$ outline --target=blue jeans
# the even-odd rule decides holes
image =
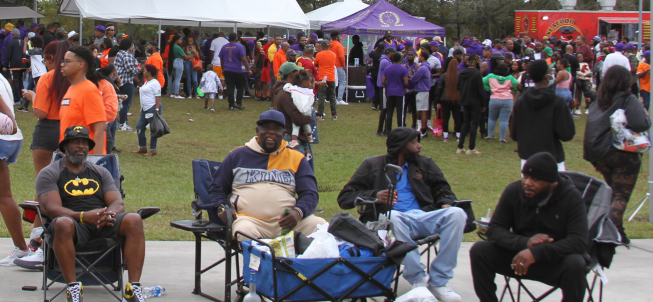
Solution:
[[[180,84],[183,73],[184,66],[183,59],[179,58],[176,58],[173,63],[173,79],[172,83],[173,83],[171,92],[169,93],[172,95],[179,95],[179,92]]]
[[[140,117],[136,127],[139,145],[139,148],[147,148],[147,140],[145,135],[146,127],[149,123],[148,119],[145,117],[151,118],[155,111],[156,106],[152,106],[151,108],[145,111],[141,111]],[[157,150],[157,138],[151,137],[150,150]]]
[[[299,146],[293,149],[303,154],[306,156],[310,153],[311,158],[308,162],[312,170],[314,171],[314,157],[310,143],[304,143],[298,140]],[[285,134],[283,138],[285,141],[290,142],[292,141],[292,136],[289,134]]]
[[[343,67],[339,68],[337,68],[338,84],[337,99],[339,101],[343,101],[343,96],[345,91],[346,85],[346,75],[345,71]]]
[[[191,87],[192,89],[188,91],[190,92],[188,96],[197,96],[198,79],[197,81],[197,79],[198,71],[193,70],[193,64],[192,60],[188,60],[184,61],[184,67],[186,75],[186,87],[190,89]]]
[[[508,122],[513,105],[513,99],[490,99],[489,106],[488,131],[487,138],[493,138],[493,133],[495,129],[498,118],[500,122],[500,140],[505,140],[505,136],[507,131]]]
[[[122,102],[123,106],[120,110],[119,114],[119,118],[118,120],[120,124],[123,124],[127,122],[127,113],[128,113],[133,100],[133,96],[135,91],[135,87],[134,84],[130,83],[125,83],[127,84],[122,85],[119,90],[120,94],[124,94],[128,97]]]
[[[411,243],[416,240],[425,238],[434,234],[440,234],[440,249],[437,256],[430,265],[429,284],[435,287],[444,286],[453,276],[453,270],[457,265],[457,256],[463,236],[463,232],[466,221],[466,215],[461,208],[452,207],[448,208],[427,212],[419,210],[413,210],[405,212],[391,211],[391,220],[394,226],[396,240]],[[405,267],[403,274],[404,278],[411,284],[423,280],[426,266],[420,262],[419,250],[415,249],[407,254],[402,263]]]
[[[572,99],[572,95],[570,89],[566,88],[556,88],[555,90],[555,94],[561,97],[566,101],[567,107],[570,105]]]
[[[650,96],[651,96],[650,92],[644,90],[640,90],[640,94],[643,99],[645,109],[648,111],[649,110],[650,102]]]

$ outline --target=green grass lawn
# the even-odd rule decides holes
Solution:
[[[220,161],[234,148],[242,145],[255,135],[256,122],[260,113],[268,109],[269,102],[259,102],[252,99],[243,99],[246,110],[227,111],[227,100],[217,100],[215,115],[203,110],[203,100],[163,98],[164,115],[173,132],[159,140],[157,156],[150,158],[132,154],[128,151],[137,149],[137,135],[133,132],[117,132],[117,149],[124,151],[119,155],[124,176],[125,203],[128,211],[134,211],[143,206],[158,206],[163,210],[145,222],[146,239],[151,240],[192,240],[192,234],[170,228],[169,221],[192,218],[190,204],[194,196],[192,181],[191,160],[201,158]],[[334,121],[329,118],[319,123],[321,144],[313,145],[320,200],[316,214],[328,219],[340,211],[336,201],[338,193],[365,157],[386,153],[385,138],[375,135],[378,119],[378,112],[372,111],[369,103],[338,106],[339,120]],[[422,140],[422,155],[432,157],[442,170],[459,199],[472,199],[477,218],[485,215],[489,207],[493,210],[504,188],[510,183],[520,178],[520,159],[514,151],[517,143],[500,144],[497,139],[493,142],[479,141],[476,146],[482,155],[455,155],[456,145],[455,140],[445,143],[440,139],[429,138]],[[17,202],[33,199],[35,178],[30,149],[32,132],[37,119],[32,113],[17,112],[17,119],[25,137],[18,163],[10,166],[13,193]],[[586,119],[584,114],[581,119],[576,120],[576,136],[572,141],[564,144],[567,169],[601,177],[591,165],[582,159],[582,143]],[[625,222],[626,231],[630,238],[653,238],[653,228],[648,221],[648,204],[632,222]],[[646,153],[631,205],[647,193],[648,163],[649,157]],[[135,127],[138,117],[139,104],[137,96],[131,108],[130,126]],[[9,237],[4,223],[0,223],[0,236]],[[465,241],[477,241],[477,236],[473,233],[465,236]],[[32,226],[24,223],[24,233],[28,236]]]

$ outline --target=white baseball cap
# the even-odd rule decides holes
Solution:
[[[69,32],[67,36],[69,38],[71,38],[77,35],[77,33],[73,30]]]

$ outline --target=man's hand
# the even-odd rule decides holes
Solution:
[[[384,191],[379,191],[376,195],[377,202],[375,203],[384,204],[388,203],[390,195],[389,194],[389,190],[382,190]],[[393,202],[393,204],[397,202],[398,194],[396,190],[394,193]]]
[[[222,210],[218,215],[221,221],[226,223],[227,219],[227,214],[228,210]],[[236,210],[230,209],[232,214],[232,221],[234,221],[237,219],[237,215],[235,211]]]
[[[295,228],[297,224],[300,219],[300,215],[298,209],[294,209],[290,211],[290,213],[286,217],[280,218],[279,225],[282,229],[287,229],[291,230]]]
[[[110,223],[115,221],[111,216],[115,215],[116,213],[107,210],[106,206],[105,208],[92,210],[90,211],[85,211],[82,220],[84,224],[96,225],[98,229],[99,228],[109,225],[113,225]]]
[[[541,244],[550,243],[554,241],[554,239],[545,234],[536,234],[528,240],[527,247],[528,248],[532,247],[533,246]]]
[[[511,266],[517,276],[522,276],[527,274],[528,269],[535,261],[534,257],[530,249],[525,249],[516,255],[513,259]]]
[[[23,98],[24,96],[27,100],[32,101],[33,101],[35,96],[35,92],[30,90],[28,90],[24,93],[23,94]]]

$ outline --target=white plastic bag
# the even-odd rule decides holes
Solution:
[[[314,233],[307,236],[314,239],[302,255],[300,255],[296,258],[302,258],[306,259],[311,258],[336,258],[340,257],[339,249],[334,236],[327,232],[329,224],[325,223],[317,226],[318,230]]]
[[[426,287],[418,287],[397,298],[394,302],[436,302],[438,301]]]

